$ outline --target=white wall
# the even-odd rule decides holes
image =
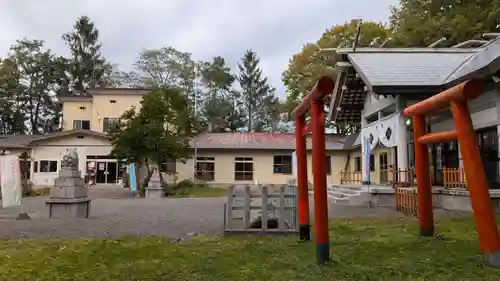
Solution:
[[[499,119],[497,107],[497,103],[500,103],[500,99],[498,94],[495,90],[482,95],[478,98],[469,102],[469,109],[471,113],[472,122],[475,129],[479,129],[494,126],[500,124]],[[454,127],[452,116],[449,110],[438,116],[431,119],[431,132],[439,132],[453,129]]]
[[[76,134],[68,136],[36,142],[32,145],[31,156],[33,161],[49,160],[58,161],[58,171],[60,167],[60,162],[67,149],[72,149],[76,148],[79,158],[79,168],[82,172],[82,177],[86,168],[86,161],[87,155],[108,155],[111,151],[111,147],[108,140],[106,138],[84,135],[83,139],[78,139]],[[41,173],[39,172],[35,173],[33,171],[31,179],[34,185],[39,187],[44,186],[52,186],[55,178],[57,178],[58,174],[57,172],[52,173],[48,172]],[[32,163],[32,172],[34,166]]]

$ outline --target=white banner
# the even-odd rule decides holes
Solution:
[[[3,207],[18,206],[22,204],[22,199],[21,176],[18,155],[5,155],[0,157],[0,181],[2,200]]]

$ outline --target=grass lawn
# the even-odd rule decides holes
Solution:
[[[206,197],[204,198],[215,197],[223,197],[227,196],[228,190],[227,188],[216,188],[201,186],[193,186],[191,187],[184,187],[176,191],[176,194],[172,196],[169,197],[174,198],[199,198]]]
[[[316,266],[315,261],[314,242],[300,243],[296,237],[196,237],[191,241],[180,244],[171,244],[164,238],[82,239],[52,240],[0,240],[0,280],[91,280],[95,281],[102,280],[176,280],[215,280],[219,281],[248,280],[350,280],[454,280],[500,280],[500,271],[483,265],[472,220],[468,219],[441,220],[437,225],[440,235],[436,238],[424,239],[417,237],[416,220],[409,218],[401,220],[374,220],[334,221],[331,225],[331,249],[334,262],[325,266]]]

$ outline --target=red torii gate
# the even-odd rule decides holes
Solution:
[[[470,80],[440,93],[405,109],[403,114],[407,117],[413,117],[418,197],[418,217],[421,236],[432,236],[434,232],[432,196],[427,149],[427,145],[455,139],[459,141],[464,163],[465,172],[481,248],[489,264],[496,267],[500,267],[500,238],[487,186],[486,178],[479,152],[470,113],[467,106],[467,101],[478,97],[484,90],[484,82],[480,80]],[[309,205],[307,167],[306,135],[312,131],[314,202],[314,216],[317,259],[319,263],[324,263],[330,260],[328,226],[328,212],[326,183],[324,109],[324,97],[334,90],[335,83],[330,77],[321,77],[312,90],[292,112],[292,117],[296,122],[297,181],[298,185],[300,236],[301,240],[310,240]],[[429,113],[447,107],[451,109],[455,125],[455,129],[451,131],[426,134],[425,115]],[[305,124],[305,115],[311,110],[312,120],[311,124]]]
[[[297,173],[299,221],[300,225],[299,232],[301,240],[310,240],[309,205],[307,165],[306,135],[312,131],[312,164],[314,192],[314,221],[317,259],[319,263],[324,263],[330,260],[328,224],[327,179],[326,181],[325,122],[324,97],[333,92],[335,83],[331,78],[325,76],[320,78],[311,91],[293,111],[291,116],[296,123],[296,143]],[[311,110],[312,120],[310,124],[306,124],[305,118],[308,110]]]
[[[462,83],[416,104],[407,107],[404,111],[404,116],[413,118],[417,185],[418,203],[418,218],[421,236],[434,236],[432,193],[427,145],[454,140],[458,140],[463,161],[466,182],[475,219],[476,227],[481,249],[490,265],[500,268],[500,238],[491,201],[486,177],[478,146],[476,135],[473,126],[471,115],[467,105],[468,101],[476,98],[485,91],[484,80],[474,79]],[[425,116],[433,112],[447,108],[451,110],[455,127],[453,130],[427,134]]]

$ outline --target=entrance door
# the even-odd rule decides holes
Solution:
[[[389,171],[388,158],[388,154],[387,152],[383,152],[379,154],[379,162],[380,170],[379,183],[382,184],[386,184],[389,180]]]
[[[118,182],[117,181],[117,169],[118,167],[117,162],[107,162],[107,176],[106,183],[110,183],[109,184]]]
[[[106,183],[106,162],[97,162],[96,169],[96,183]]]
[[[498,188],[498,140],[496,127],[480,130],[477,133],[479,149],[488,183],[490,184],[490,188]]]

